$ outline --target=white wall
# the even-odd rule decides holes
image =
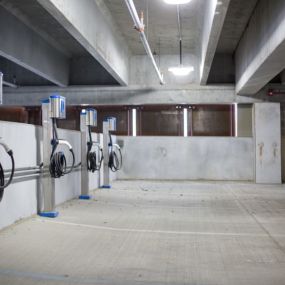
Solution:
[[[254,146],[252,138],[211,137],[193,137],[189,138],[177,137],[118,137],[118,139],[123,140],[124,146],[122,150],[123,154],[123,168],[118,174],[118,179],[162,179],[203,180],[229,180],[250,181],[254,181]]]
[[[11,224],[17,220],[27,217],[37,212],[37,203],[36,180],[28,181],[11,185],[5,190],[3,199],[0,205],[0,229]],[[38,148],[36,137],[38,129],[34,126],[22,124],[18,124],[6,122],[0,122],[0,132],[1,136],[14,152],[15,162],[17,167],[34,166],[37,164],[37,151],[28,151],[32,149],[37,150]],[[8,156],[1,147],[0,152],[1,163],[4,169],[11,169],[10,160],[9,156]]]

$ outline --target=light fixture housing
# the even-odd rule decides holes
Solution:
[[[174,74],[172,75],[179,76],[186,76],[190,74],[190,72],[193,72],[194,71],[194,67],[192,66],[178,66],[174,67],[171,67],[167,70],[172,73]]]
[[[177,5],[186,4],[192,1],[193,0],[164,0],[165,3],[172,5]]]

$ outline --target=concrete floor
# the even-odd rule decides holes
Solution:
[[[148,284],[234,285],[258,285],[285,284],[285,186],[279,186],[230,183],[151,182],[141,181],[133,182],[117,181],[111,190],[97,190],[92,201],[72,201],[60,206],[60,217],[56,219],[46,219],[34,217],[0,232],[0,284],[10,285],[59,284],[117,284],[121,285]]]

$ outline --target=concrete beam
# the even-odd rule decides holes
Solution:
[[[48,43],[37,34],[26,26],[14,16],[10,14],[7,10],[0,6],[0,56],[1,56],[13,62],[55,84],[63,87],[68,85],[69,71],[69,59],[66,57]]]
[[[203,85],[207,84],[208,77],[210,72],[215,53],[223,26],[228,9],[231,0],[225,0],[221,1],[213,0],[207,0],[205,4],[205,12],[204,19],[202,36],[201,41],[201,51],[200,74],[200,84]]]
[[[15,105],[19,106],[24,105],[40,105],[41,100],[47,97],[52,93],[57,92],[66,97],[68,105],[80,105],[84,104],[97,105],[132,105],[155,104],[197,104],[201,103],[208,104],[218,104],[239,102],[242,103],[259,102],[259,100],[235,95],[235,89],[233,85],[227,86],[208,86],[190,85],[187,87],[175,88],[167,87],[148,88],[134,87],[75,87],[62,88],[48,87],[23,87],[15,89],[9,88],[4,88],[4,93],[3,100],[5,105]]]
[[[129,55],[128,48],[116,26],[112,19],[112,16],[105,5],[103,0],[86,0],[82,1],[74,0],[37,0],[77,41],[121,84],[122,85],[128,85],[128,59]]]
[[[252,16],[248,26],[241,40],[237,49],[235,58],[236,64],[236,92],[239,94],[251,95],[256,93],[285,68],[285,0],[279,0],[269,1],[267,0],[260,0]]]
[[[284,85],[285,85],[285,71],[284,69],[281,73],[281,84]]]

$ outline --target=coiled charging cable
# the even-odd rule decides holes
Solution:
[[[69,142],[65,141],[67,140],[62,140],[58,139],[58,135],[57,131],[56,120],[55,118],[52,119],[53,125],[53,138],[51,144],[52,142],[52,151],[50,159],[49,172],[50,170],[51,177],[55,178],[59,178],[63,176],[72,172],[75,164],[75,156],[72,147]],[[56,152],[58,145],[66,145],[69,149],[70,152],[72,156],[72,164],[68,171],[67,169],[67,163],[66,158],[64,152],[60,151],[61,152]]]
[[[109,133],[110,141],[110,145],[109,143],[110,148],[109,159],[108,165],[112,172],[116,172],[120,170],[122,167],[123,162],[121,150],[120,146],[117,144],[113,144],[111,133]]]
[[[104,157],[103,156],[103,149],[101,148],[99,143],[95,143],[92,141],[91,126],[88,126],[88,128],[89,140],[87,144],[88,148],[87,155],[87,167],[88,171],[90,171],[94,173],[95,171],[99,171],[101,168]],[[97,155],[96,151],[91,152],[93,145],[97,146],[98,150],[98,154],[99,158],[97,162]]]
[[[13,155],[13,151],[2,141],[0,139],[0,144],[5,150],[10,157],[12,166],[11,172],[8,180],[5,185],[5,177],[4,170],[1,164],[0,162],[0,201],[1,203],[4,193],[4,189],[8,187],[12,181],[13,179],[15,168],[15,164]]]

